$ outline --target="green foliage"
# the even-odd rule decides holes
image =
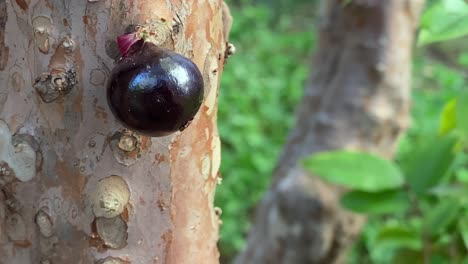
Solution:
[[[422,244],[420,230],[397,223],[392,224],[384,225],[379,229],[377,234],[375,238],[375,247],[380,248],[385,248],[389,250],[397,248],[403,248],[415,250],[421,250],[423,246]]]
[[[243,0],[243,9],[231,9],[235,18],[229,40],[236,46],[237,53],[228,60],[223,73],[219,97],[218,127],[222,143],[222,162],[221,167],[222,183],[217,189],[215,204],[223,210],[221,217],[223,222],[219,244],[223,257],[230,258],[243,247],[252,212],[269,184],[274,164],[286,139],[288,130],[294,123],[294,108],[302,96],[302,91],[308,72],[308,57],[314,45],[314,37],[310,28],[303,28],[307,21],[300,21],[290,16],[275,17],[268,7],[247,5]]]
[[[407,248],[403,248],[396,250],[395,254],[394,254],[390,263],[407,264],[424,264],[424,259],[423,255],[421,251],[406,249]],[[390,262],[385,262],[388,263]]]
[[[420,148],[415,150],[412,156],[408,161],[408,167],[406,170],[406,176],[409,184],[414,192],[419,195],[423,195],[427,190],[440,182],[444,177],[448,171],[454,159],[453,149],[456,142],[455,138],[450,136],[443,137],[435,136],[432,138],[428,136],[425,143]]]
[[[461,212],[468,213],[467,201],[468,197],[468,186],[463,186],[457,181],[454,173],[459,167],[463,168],[468,165],[463,154],[463,147],[455,148],[455,144],[460,137],[448,132],[459,131],[458,122],[454,122],[453,128],[446,131],[445,136],[438,136],[436,132],[425,136],[425,142],[411,151],[412,155],[407,155],[412,158],[406,165],[404,172],[407,177],[403,178],[397,164],[382,159],[374,155],[356,152],[342,151],[325,152],[316,154],[306,158],[303,162],[304,167],[313,174],[329,182],[347,187],[352,190],[343,196],[341,201],[343,206],[351,210],[361,213],[366,213],[381,221],[386,218],[394,219],[392,224],[374,225],[375,231],[367,248],[373,263],[382,263],[383,259],[390,259],[387,252],[392,252],[391,257],[395,263],[409,263],[407,258],[411,256],[422,261],[429,254],[434,263],[448,263],[449,259],[461,259],[465,254],[448,255],[449,249],[453,244],[465,246],[467,236],[466,229],[466,223],[459,219]],[[429,247],[437,247],[442,252],[432,253],[426,253]],[[409,215],[412,219],[413,225],[403,222]],[[458,225],[460,229],[459,235],[454,227]],[[456,154],[460,154],[463,158],[455,159]],[[442,117],[447,114],[446,107]],[[442,120],[441,126],[447,123]]]
[[[464,217],[460,218],[458,222],[458,227],[464,243],[466,249],[467,247],[468,249],[468,215],[465,214]]]
[[[461,91],[457,98],[452,99],[446,103],[442,111],[440,125],[440,134],[445,134],[453,130],[455,130],[465,138],[468,136],[468,124],[467,120],[468,112],[468,91]]]
[[[351,263],[468,263],[468,94],[467,83],[463,75],[440,64],[436,64],[424,57],[418,57],[415,63],[415,89],[413,93],[413,125],[401,141],[394,166],[400,167],[404,175],[404,184],[400,187],[390,190],[375,192],[362,192],[362,186],[345,177],[360,172],[365,176],[360,176],[359,180],[367,181],[367,172],[359,162],[342,162],[336,160],[337,168],[329,161],[318,170],[306,162],[314,161],[314,156],[306,158],[305,167],[326,180],[346,186],[351,190],[343,196],[341,202],[348,209],[369,215],[369,222],[365,228],[360,241],[356,245],[349,259]],[[422,20],[422,30],[419,41],[424,44],[456,38],[468,33],[468,6],[465,2],[456,0],[434,0],[424,14]],[[368,168],[374,168],[380,163],[366,157],[364,162]],[[468,64],[468,52],[458,56],[460,64]],[[374,178],[380,178],[381,173],[374,171]],[[356,155],[354,159],[362,159]]]
[[[461,205],[458,200],[454,199],[445,199],[437,203],[435,207],[428,211],[425,216],[424,228],[427,232],[427,234],[435,236],[440,234],[443,231],[450,225],[454,223],[458,214],[460,210]]]
[[[468,135],[468,91],[461,91],[457,98],[457,101],[455,109],[456,120],[457,126],[456,124],[456,128],[458,128],[460,133],[466,138]]]
[[[424,263],[425,254],[430,254],[430,263],[468,263],[468,100],[466,79],[461,73],[431,60],[420,49],[414,61],[411,129],[401,138],[395,161],[390,163],[376,157],[361,153],[346,153],[344,159],[338,155],[320,163],[319,169],[314,163],[310,169],[334,182],[351,187],[351,191],[343,196],[341,202],[347,209],[369,214],[369,220],[349,259],[349,263]],[[311,8],[310,1],[258,0],[254,2],[272,3],[271,8],[264,5],[253,5],[253,0],[238,0],[239,9],[231,9],[235,18],[230,40],[236,45],[238,53],[229,60],[224,69],[219,97],[218,127],[222,142],[222,157],[221,172],[223,180],[216,193],[216,204],[223,210],[220,243],[222,260],[230,260],[243,246],[255,206],[268,186],[276,160],[294,121],[294,109],[301,97],[305,81],[309,73],[307,56],[312,51],[315,41],[311,26],[315,21],[303,18],[318,8]],[[462,0],[429,0],[429,6],[423,14],[419,44],[423,45],[460,37],[467,32],[466,5]],[[462,51],[450,55],[461,65],[468,66],[468,52]],[[322,166],[329,161],[340,162],[340,167]],[[327,174],[329,168],[333,174]]]
[[[388,191],[373,192],[355,191],[351,191],[347,193],[342,197],[341,202],[343,206],[353,211],[361,213],[372,214],[377,214],[392,213],[401,212],[407,210],[409,206],[409,198],[407,193],[401,190],[386,190]]]
[[[383,163],[380,159],[371,155],[360,157],[363,153],[348,153],[347,161],[359,158],[362,162],[342,162],[334,155],[341,152],[324,153],[330,157],[322,168],[316,165],[311,166],[309,161],[314,160],[320,163],[321,159],[307,158],[304,164],[310,170],[326,180],[344,185],[352,189],[342,197],[342,203],[347,209],[369,214],[370,222],[365,229],[360,244],[356,245],[354,253],[350,259],[350,263],[363,263],[359,260],[368,258],[370,263],[424,263],[424,259],[430,259],[430,263],[461,263],[466,260],[468,249],[468,186],[467,177],[468,159],[467,155],[468,145],[464,119],[468,116],[466,110],[466,90],[451,89],[456,86],[443,88],[451,91],[452,96],[439,103],[440,119],[433,116],[434,129],[426,131],[420,126],[413,127],[408,134],[412,135],[414,144],[403,141],[404,151],[399,151],[399,158],[393,166],[399,166],[405,175],[404,183],[391,190],[375,192],[362,192],[362,186],[351,183],[347,176],[356,177],[355,173],[362,173],[359,179],[365,181],[370,176],[366,168],[373,172],[375,178],[380,178],[381,174],[386,174],[385,169],[374,170]],[[336,161],[336,168],[331,164]],[[320,157],[325,154],[315,154]],[[458,104],[463,105],[459,109]]]
[[[446,103],[442,111],[441,116],[441,122],[439,131],[440,135],[445,135],[449,132],[453,130],[456,126],[457,121],[456,120],[455,109],[456,105],[456,101],[457,100],[453,99]]]
[[[421,29],[418,41],[420,46],[436,42],[444,41],[464,36],[464,35],[468,34],[468,4],[463,0],[439,0],[432,4],[424,13],[421,20]]]
[[[362,191],[375,192],[402,186],[403,182],[403,177],[401,171],[393,163],[381,158],[367,153],[363,153],[347,151],[334,151],[332,152],[324,152],[311,156],[303,161],[303,166],[314,175],[318,176],[332,183]]]
[[[330,182],[343,185],[351,189],[341,200],[343,206],[356,212],[370,214],[370,223],[366,226],[360,244],[356,245],[356,250],[350,259],[350,263],[362,263],[361,260],[368,258],[370,263],[424,263],[424,259],[430,259],[430,263],[460,263],[466,260],[468,249],[468,189],[467,178],[468,158],[465,152],[468,148],[468,143],[465,139],[467,135],[463,118],[468,116],[464,110],[466,90],[454,90],[450,98],[440,104],[440,127],[436,127],[431,131],[410,131],[417,140],[417,144],[404,146],[406,151],[398,152],[405,158],[403,162],[394,163],[384,161],[373,155],[354,152],[331,152],[319,153],[305,159],[304,166],[314,174]],[[368,178],[372,177],[379,179],[388,173],[385,168],[400,166],[404,176],[404,184],[398,184],[391,189],[382,191],[369,189],[364,193],[362,186],[369,187]],[[348,178],[356,179],[365,183],[358,184]],[[459,102],[463,102],[463,106],[457,111]],[[436,125],[438,120],[434,117],[433,121]],[[453,123],[449,127],[446,123]]]

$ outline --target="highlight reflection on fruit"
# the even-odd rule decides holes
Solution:
[[[170,50],[159,47],[153,43],[142,40],[132,41],[124,41],[120,38],[119,46],[123,55],[113,70],[107,90],[107,98],[110,109],[116,118],[127,128],[141,134],[154,137],[165,136],[185,128],[194,117],[202,104],[204,89],[203,78],[197,66],[187,58]]]

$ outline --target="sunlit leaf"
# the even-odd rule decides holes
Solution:
[[[456,103],[456,99],[452,99],[444,105],[444,107],[441,113],[439,132],[440,135],[444,135],[448,133],[453,130],[456,126],[456,116],[455,111]]]
[[[373,192],[400,187],[404,184],[404,179],[398,167],[392,162],[371,154],[359,152],[345,151],[321,152],[306,158],[303,162],[305,169],[327,181],[336,184],[348,187],[356,190],[360,190],[369,192]]]
[[[460,182],[468,183],[468,170],[466,169],[461,169],[456,172],[456,176],[457,180],[462,181]]]
[[[421,20],[421,28],[418,40],[418,45],[424,45],[437,42],[458,38],[468,34],[468,4],[462,0],[438,0],[423,13]]]

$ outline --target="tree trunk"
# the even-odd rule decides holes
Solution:
[[[218,170],[220,162],[220,142],[216,127],[217,104],[217,90],[225,58],[227,36],[231,20],[228,10],[222,1],[108,0],[69,1],[53,0],[0,0],[0,263],[10,264],[47,263],[175,263],[218,263],[217,239],[219,222],[213,206],[214,191],[218,181]],[[118,53],[115,38],[136,25],[155,22],[162,45],[184,55],[196,63],[202,73],[205,84],[204,104],[187,130],[166,137],[152,138],[137,135],[122,128],[111,114],[106,102],[106,84]]]
[[[322,151],[337,149],[349,149],[367,151],[389,158],[393,156],[398,138],[408,126],[409,117],[411,52],[423,0],[354,0],[350,1],[330,0],[323,2],[323,16],[321,21],[319,41],[312,67],[313,71],[298,112],[296,127],[292,131],[274,174],[274,182],[257,209],[255,222],[249,235],[246,249],[238,257],[235,262],[239,264],[280,263],[342,263],[345,259],[346,251],[358,235],[365,221],[364,216],[351,213],[339,207],[339,197],[346,190],[326,183],[308,174],[299,167],[298,161],[306,156]]]

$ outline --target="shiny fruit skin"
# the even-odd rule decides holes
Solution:
[[[161,48],[149,42],[144,42],[120,60],[112,72],[110,81],[107,90],[107,101],[112,112],[119,122],[132,131],[148,136],[157,137],[168,135],[184,128],[193,118],[198,111],[203,101],[204,86],[202,76],[196,65],[184,56],[167,49]]]

